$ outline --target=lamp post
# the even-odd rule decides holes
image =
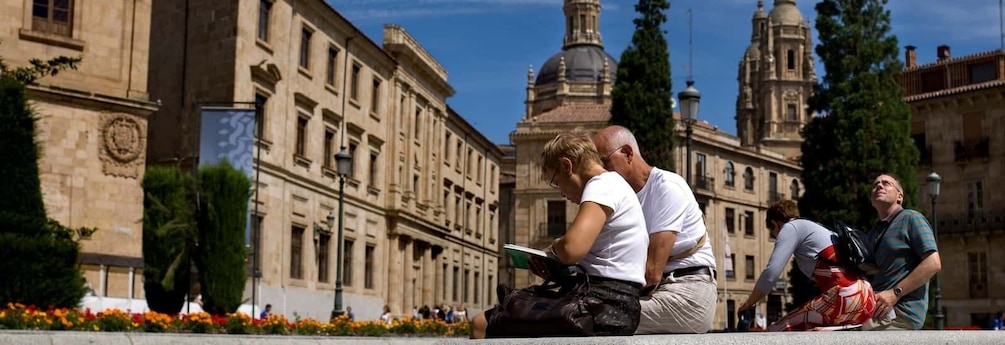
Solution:
[[[686,82],[687,87],[678,94],[678,98],[680,101],[681,115],[686,127],[686,152],[687,156],[686,163],[686,180],[691,187],[692,185],[691,167],[692,151],[692,125],[697,119],[699,104],[701,96],[699,91],[695,88],[693,79]]]
[[[932,216],[932,223],[933,233],[937,244],[938,236],[938,230],[936,206],[936,200],[940,193],[941,182],[941,178],[936,172],[932,171],[927,177],[928,188],[928,192],[931,198]],[[934,304],[935,312],[933,316],[935,320],[935,330],[943,330],[945,325],[945,316],[942,309],[941,304],[940,273],[937,272],[933,280],[934,300]]]
[[[332,319],[345,314],[342,304],[342,293],[343,289],[342,282],[343,248],[343,238],[344,192],[345,178],[351,172],[352,164],[352,155],[346,151],[346,149],[343,145],[335,156],[337,171],[339,178],[339,194],[338,204],[339,208],[338,219],[337,240],[336,285],[335,289],[334,308],[331,314]],[[333,216],[330,212],[327,219],[330,225]]]

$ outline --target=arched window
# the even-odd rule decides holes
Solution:
[[[753,190],[754,186],[754,177],[752,168],[748,167],[747,167],[744,173],[744,181],[745,189],[748,190]]]
[[[732,162],[727,162],[725,166],[725,185],[730,187],[734,186],[735,182],[735,171],[734,166]]]
[[[790,186],[791,199],[796,200],[798,200],[800,195],[800,188],[799,183],[797,179],[793,179]]]

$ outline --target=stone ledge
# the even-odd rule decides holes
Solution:
[[[431,344],[471,344],[478,343],[501,344],[573,344],[607,345],[624,344],[724,345],[743,344],[802,344],[825,345],[873,344],[880,345],[903,344],[919,345],[924,344],[1002,344],[1005,339],[1005,332],[985,331],[937,331],[841,332],[761,333],[721,333],[697,335],[653,335],[622,337],[558,338],[472,340],[456,338],[360,337],[315,337],[291,336],[178,334],[166,333],[115,333],[48,331],[0,331],[0,345],[70,344],[144,345],[163,344],[209,344],[213,345],[246,344],[278,345],[335,344],[365,345],[370,344],[408,345]]]

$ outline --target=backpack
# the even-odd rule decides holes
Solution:
[[[872,253],[872,249],[866,244],[870,242],[867,237],[867,234],[848,225],[840,220],[834,220],[834,227],[830,230],[836,233],[838,238],[837,249],[840,263],[850,267],[860,267],[861,265],[873,262]]]

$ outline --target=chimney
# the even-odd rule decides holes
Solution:
[[[912,68],[917,66],[917,58],[916,47],[912,45],[909,45],[904,48],[906,49],[905,54],[905,60],[906,68]]]
[[[937,56],[939,61],[946,60],[950,58],[950,47],[947,45],[941,45],[937,47]]]

